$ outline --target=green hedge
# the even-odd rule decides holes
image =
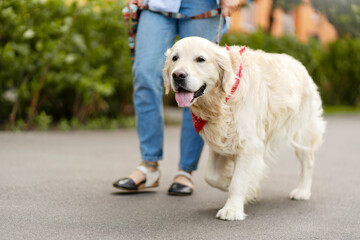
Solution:
[[[261,49],[268,52],[282,53],[286,53],[294,57],[303,63],[318,86],[323,100],[324,105],[345,105],[356,106],[360,105],[360,38],[345,38],[339,39],[328,45],[322,45],[318,40],[312,39],[306,44],[299,43],[296,38],[291,36],[286,36],[279,38],[275,38],[266,33],[258,30],[256,33],[250,35],[238,34],[227,35],[222,38],[222,43],[230,45],[246,45],[254,49]]]
[[[75,4],[69,6],[65,5],[64,0],[30,1],[13,0],[0,2],[1,9],[0,18],[0,124],[8,122],[11,114],[13,122],[24,120],[30,128],[38,115],[46,115],[56,122],[62,119],[70,119],[74,118],[83,123],[89,118],[94,118],[103,116],[115,117],[120,113],[126,112],[127,106],[131,101],[131,66],[127,38],[127,31],[121,13],[123,2],[101,1],[90,1],[85,5],[80,7]]]
[[[124,2],[93,0],[83,6],[65,5],[63,0],[14,0],[0,2],[0,126],[6,125],[21,129],[26,127],[31,128],[35,125],[44,130],[54,122],[65,128],[80,124],[95,125],[107,125],[110,120],[132,112],[132,89],[131,66],[127,38],[127,31],[121,15]],[[300,43],[293,37],[274,38],[263,32],[259,31],[251,35],[235,34],[224,36],[222,43],[244,45],[257,49],[262,49],[269,52],[282,52],[290,54],[304,63],[314,80],[318,85],[325,105],[360,105],[360,40],[344,38],[324,47],[316,40],[312,40],[306,45]],[[117,126],[114,121],[111,126]],[[173,102],[167,98],[166,102]]]

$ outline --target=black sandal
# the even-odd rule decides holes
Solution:
[[[186,185],[179,183],[173,182],[168,191],[168,195],[181,196],[188,196],[192,194],[193,190],[192,188]],[[175,176],[175,178],[178,176],[183,176],[187,178],[192,182],[192,176],[188,173],[184,171],[180,170]]]
[[[159,185],[160,173],[160,169],[159,171],[158,166],[152,165],[150,165],[156,169],[156,171],[154,172],[149,172],[147,168],[144,165],[144,163],[143,163],[136,168],[146,175],[146,179],[145,180],[137,184],[130,178],[126,177],[118,180],[113,183],[113,187],[130,192],[136,192],[143,189],[147,188],[151,188],[158,187]],[[151,166],[149,165],[146,165],[147,166]]]

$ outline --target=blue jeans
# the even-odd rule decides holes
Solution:
[[[141,156],[143,161],[157,161],[163,159],[163,137],[164,133],[163,110],[163,104],[162,100],[163,92],[163,88],[162,69],[164,65],[165,58],[164,54],[166,50],[172,46],[176,36],[183,38],[191,36],[199,36],[214,41],[216,36],[217,28],[219,21],[219,17],[203,19],[184,19],[176,20],[144,9],[141,13],[137,32],[136,47],[136,59],[133,66],[134,86],[134,91],[133,98],[136,114],[137,131],[140,143]],[[180,147],[180,159],[179,168],[185,171],[191,171],[196,170],[197,166],[204,143],[193,127],[191,114],[189,108],[184,108],[182,121]],[[196,1],[188,0],[183,0],[179,12],[189,16],[205,12],[218,7],[215,0],[200,0]]]

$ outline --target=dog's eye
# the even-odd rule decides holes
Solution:
[[[196,61],[200,63],[200,62],[204,62],[206,60],[204,58],[200,56],[201,57],[197,57],[196,60]]]
[[[178,60],[179,57],[176,55],[175,54],[172,58],[172,62],[173,60],[174,62]]]

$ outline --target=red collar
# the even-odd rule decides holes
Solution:
[[[199,134],[199,133],[202,129],[206,123],[207,121],[202,119],[199,117],[193,114],[192,110],[191,112],[193,124],[197,133]],[[239,70],[235,77],[236,81],[231,90],[231,94],[227,97],[226,96],[225,102],[229,102],[228,101],[234,93],[238,87],[240,82],[240,78],[242,77],[242,71],[243,67],[242,66],[240,62],[240,65]],[[244,45],[240,50],[240,54],[242,55],[245,50],[246,47]],[[231,49],[225,44],[226,49],[229,51]]]

